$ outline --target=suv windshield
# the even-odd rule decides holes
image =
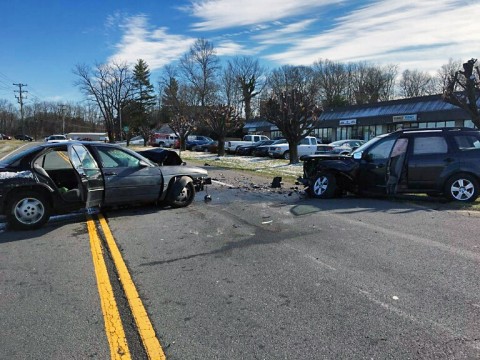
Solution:
[[[352,152],[351,155],[352,155],[356,153],[362,153],[365,149],[369,148],[374,144],[389,134],[382,134],[370,140],[359,147]]]

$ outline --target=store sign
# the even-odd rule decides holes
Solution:
[[[356,125],[357,123],[357,119],[349,119],[347,120],[339,120],[339,126],[341,126]]]
[[[417,114],[410,114],[408,115],[403,115],[393,116],[393,122],[406,122],[417,121]]]

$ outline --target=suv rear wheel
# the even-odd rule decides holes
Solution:
[[[337,193],[337,189],[336,180],[334,175],[330,173],[322,173],[324,174],[319,174],[313,183],[309,188],[308,191],[311,196],[315,198],[324,198],[322,199],[333,198]]]
[[[449,199],[457,201],[466,202],[472,202],[476,200],[478,196],[479,185],[477,180],[472,176],[468,174],[456,174],[449,179],[446,184],[445,193]]]

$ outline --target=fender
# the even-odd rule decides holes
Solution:
[[[178,196],[188,182],[192,182],[191,178],[187,176],[182,176],[178,178],[175,178],[173,183],[169,188],[166,198],[166,200],[172,200],[177,196]]]

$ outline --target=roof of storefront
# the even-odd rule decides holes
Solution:
[[[335,120],[344,119],[374,117],[398,115],[415,114],[421,113],[441,111],[458,110],[458,108],[444,101],[440,95],[431,95],[433,96],[428,96],[389,101],[373,104],[359,105],[333,109],[328,109],[321,114],[320,119],[321,121],[328,120]]]

